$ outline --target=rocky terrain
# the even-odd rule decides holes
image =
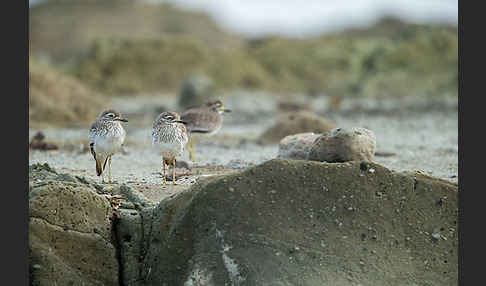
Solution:
[[[292,108],[283,108],[281,97],[266,94],[235,92],[224,95],[225,105],[234,111],[225,117],[225,124],[218,134],[210,138],[202,138],[196,145],[197,162],[191,162],[186,154],[179,160],[177,185],[162,185],[161,158],[150,149],[152,119],[163,110],[179,110],[177,96],[120,98],[110,103],[128,119],[125,152],[113,156],[113,184],[101,184],[95,173],[95,165],[87,146],[88,126],[80,128],[29,128],[29,137],[33,138],[39,130],[45,135],[44,140],[59,147],[48,151],[31,149],[29,153],[29,179],[31,278],[33,285],[49,285],[47,281],[63,284],[83,285],[324,285],[328,283],[344,285],[457,285],[457,167],[457,100],[434,101],[405,98],[400,100],[344,99],[338,109],[329,104],[329,98],[324,96],[295,101]],[[278,143],[263,142],[263,135],[283,118],[298,111],[312,113],[344,128],[361,127],[371,130],[376,137],[376,150],[389,156],[375,155],[373,162],[332,163],[275,159],[279,152]],[[95,252],[80,256],[75,255],[77,247]],[[59,269],[68,274],[59,277]]]

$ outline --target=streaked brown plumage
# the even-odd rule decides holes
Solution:
[[[109,183],[111,183],[111,159],[114,154],[120,151],[124,142],[126,133],[120,122],[127,122],[118,111],[111,109],[102,112],[97,119],[92,125],[89,132],[90,146],[90,150],[96,162],[96,169],[97,175],[102,177],[102,182],[104,182],[103,172],[108,161],[109,169]]]
[[[164,184],[166,184],[166,180],[165,165],[172,166],[173,170],[173,174],[172,178],[173,184],[176,184],[175,179],[176,157],[182,156],[184,148],[188,141],[187,131],[183,121],[181,121],[179,114],[175,112],[162,112],[156,119],[153,124],[152,133],[152,143],[153,147],[163,158],[162,164],[164,180]]]

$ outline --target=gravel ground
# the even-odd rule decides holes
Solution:
[[[161,157],[151,151],[151,121],[161,109],[175,110],[175,98],[164,99],[163,104],[159,97],[140,97],[114,101],[112,106],[119,109],[129,121],[125,126],[127,131],[126,152],[112,156],[113,178],[117,183],[125,183],[145,192],[158,192],[151,187],[166,188],[165,196],[169,196],[178,190],[189,186],[198,178],[228,172],[264,162],[277,156],[278,145],[261,146],[256,143],[256,138],[275,122],[278,98],[270,96],[262,98],[260,93],[252,96],[231,96],[225,100],[227,107],[234,111],[226,117],[224,126],[218,134],[210,138],[201,138],[196,147],[198,162],[194,163],[189,161],[187,151],[181,159],[191,166],[191,170],[182,167],[177,169],[179,186],[161,187]],[[386,157],[375,157],[376,162],[397,171],[420,170],[427,174],[454,182],[458,181],[458,123],[457,100],[439,101],[430,101],[407,99],[398,101],[388,100],[345,100],[339,111],[327,109],[325,96],[311,99],[316,111],[327,118],[337,123],[341,127],[364,127],[373,131],[377,138],[377,151],[394,152],[396,156]],[[46,162],[60,172],[67,172],[97,180],[101,179],[95,175],[95,162],[86,147],[89,125],[84,128],[45,128],[41,130],[46,136],[46,140],[57,143],[61,148],[53,151],[29,150],[29,164]],[[39,129],[29,128],[29,140]]]

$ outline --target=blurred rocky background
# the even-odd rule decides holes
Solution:
[[[299,14],[311,9],[305,5],[292,17],[268,1],[258,6],[250,0],[248,7],[248,15],[285,13],[279,16],[268,15],[267,26],[261,21],[247,21],[236,14],[233,22],[229,22],[231,9],[219,1],[181,1],[176,6],[174,1],[98,0],[49,0],[45,1],[32,1],[29,11],[30,73],[30,122],[76,123],[92,116],[90,106],[97,101],[106,102],[108,97],[177,94],[185,77],[196,75],[211,79],[214,91],[229,94],[233,90],[266,91],[286,97],[328,96],[338,103],[343,97],[390,98],[410,97],[433,98],[456,98],[458,93],[458,30],[450,6],[450,1],[440,7],[447,6],[442,20],[427,11],[417,12],[419,8],[406,12],[406,7],[415,5],[413,1],[408,5],[396,3],[396,9],[404,15],[383,9],[383,13],[355,13],[359,6],[342,7],[339,13],[323,14],[320,23],[304,25],[309,17],[318,17],[320,13],[302,15],[300,34],[283,26],[280,30],[270,28],[284,22],[280,18],[288,17],[290,23],[298,22]],[[423,4],[422,10],[431,8],[440,15],[441,9]],[[337,15],[364,15],[346,20]],[[329,2],[330,10],[340,8]],[[209,13],[221,7],[219,14]],[[326,8],[325,2],[317,7]],[[73,96],[80,100],[69,100]],[[317,5],[312,0],[309,5]]]

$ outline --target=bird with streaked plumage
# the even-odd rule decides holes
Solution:
[[[160,113],[153,123],[152,134],[152,145],[156,152],[162,155],[163,183],[165,185],[167,181],[166,174],[166,169],[165,165],[172,166],[172,180],[173,184],[176,184],[176,159],[183,155],[184,148],[188,141],[188,136],[185,124],[178,113],[169,111]]]
[[[181,118],[186,124],[187,129],[190,135],[190,139],[188,147],[189,155],[192,161],[196,160],[194,144],[199,135],[206,136],[211,136],[217,133],[221,129],[223,122],[223,114],[232,111],[225,108],[221,100],[216,100],[214,101],[210,101],[203,105],[202,106],[190,108],[186,110],[181,114]]]
[[[108,163],[108,183],[112,184],[111,167],[112,156],[116,153],[122,150],[122,147],[125,140],[126,134],[121,122],[129,122],[123,118],[119,112],[113,109],[109,109],[102,112],[91,126],[89,133],[90,146],[90,150],[96,162],[96,170],[97,176],[101,176],[103,184],[104,182],[104,172],[107,161]]]

